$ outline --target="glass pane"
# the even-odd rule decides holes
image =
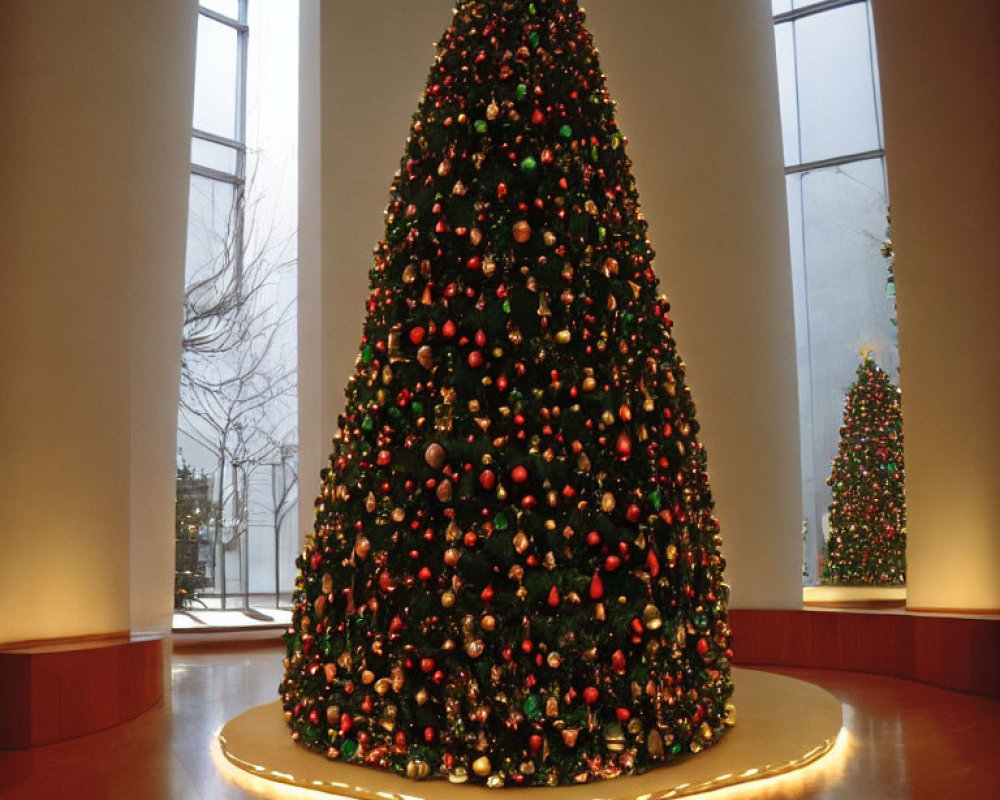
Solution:
[[[230,223],[235,201],[235,187],[231,184],[192,174],[190,185],[186,269],[188,280],[208,270],[224,256],[229,237]]]
[[[197,138],[192,136],[191,159],[192,163],[230,174],[235,175],[237,167],[237,152],[234,148]]]
[[[802,475],[802,501],[803,517],[810,533],[817,528],[812,521],[816,488],[815,484],[812,430],[812,387],[809,370],[810,362],[810,346],[808,307],[806,300],[805,258],[803,238],[802,195],[802,174],[794,174],[786,177],[790,251],[791,259],[799,406],[800,460]],[[814,582],[818,579],[816,573],[817,555],[815,537],[810,535],[804,540],[803,571],[804,582]]]
[[[795,9],[799,9],[804,8],[815,5],[820,2],[822,2],[825,0],[792,0],[792,4]]]
[[[775,15],[790,11],[792,8],[792,4],[791,0],[772,0],[772,14]]]
[[[880,140],[876,110],[872,51],[870,44],[867,4],[855,4],[806,17],[794,22],[798,75],[799,111],[802,161],[806,162],[879,148]]]
[[[784,162],[786,166],[801,163],[799,135],[798,102],[794,42],[795,30],[792,22],[776,25],[775,32],[780,112],[784,150]]]
[[[880,147],[884,148],[883,117],[880,76],[879,72],[875,31],[872,9],[870,3],[866,3],[866,12],[868,23],[868,39],[871,52],[871,62],[873,77],[873,84],[875,88],[874,95],[877,123],[877,131]]]
[[[837,449],[845,394],[855,376],[861,350],[870,349],[880,366],[897,382],[899,362],[896,331],[892,321],[891,299],[887,297],[888,266],[880,251],[887,230],[884,164],[881,158],[789,177],[790,200],[795,192],[793,187],[800,180],[801,216],[797,256],[793,247],[793,268],[797,273],[797,301],[804,295],[804,311],[797,309],[797,335],[806,327],[808,362],[799,361],[800,373],[808,375],[809,385],[803,395],[804,418],[812,423],[802,431],[804,457],[812,447],[812,462],[803,464],[805,511],[813,541],[820,543],[831,493],[825,482]],[[804,355],[801,338],[798,347],[800,360]]]
[[[198,27],[193,124],[195,128],[229,138],[235,138],[236,131],[237,33],[235,29],[199,14]]]
[[[231,18],[235,20],[239,20],[239,0],[200,0],[199,5],[203,8],[212,10]]]

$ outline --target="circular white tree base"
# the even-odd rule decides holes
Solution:
[[[826,691],[806,682],[757,670],[733,669],[738,723],[718,744],[697,755],[640,775],[556,788],[506,788],[496,791],[479,786],[455,785],[443,780],[413,781],[382,770],[327,760],[324,756],[295,743],[290,736],[279,701],[255,707],[230,720],[221,731],[215,744],[216,763],[226,776],[246,790],[263,797],[331,800],[331,796],[361,800],[521,800],[665,800],[794,773],[808,766],[838,759],[825,758],[844,737],[840,736],[842,721],[840,702]]]

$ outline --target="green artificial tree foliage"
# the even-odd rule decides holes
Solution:
[[[903,441],[900,391],[869,354],[864,354],[856,378],[847,395],[839,451],[834,460],[829,482],[833,499],[830,508],[830,534],[827,541],[824,582],[836,584],[890,585],[905,583],[905,511]]]
[[[668,300],[660,294],[637,192],[595,49],[576,0],[464,0],[442,38],[391,192],[384,239],[376,251],[361,345],[319,499],[314,533],[301,556],[281,694],[293,738],[334,758],[387,769],[415,778],[436,776],[497,786],[565,784],[640,772],[712,746],[733,721],[729,622],[719,537],[694,408],[671,333]]]

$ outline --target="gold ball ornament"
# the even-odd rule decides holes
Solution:
[[[478,776],[483,777],[490,775],[492,768],[489,758],[485,756],[481,756],[474,761],[472,765],[473,772]]]
[[[465,651],[470,658],[477,658],[481,656],[485,650],[485,646],[483,641],[478,638],[467,643],[465,647]]]
[[[658,607],[653,604],[647,604],[643,610],[642,615],[643,626],[648,630],[653,631],[657,630],[662,627],[663,623],[662,615]]]
[[[425,780],[430,774],[430,765],[425,761],[421,759],[412,759],[406,763],[406,776],[411,779],[416,780]]]
[[[521,220],[513,224],[512,232],[515,242],[523,244],[530,240],[532,233],[532,229],[529,223],[525,220]]]
[[[424,453],[426,463],[433,469],[440,469],[443,465],[445,460],[446,454],[443,446],[436,442],[429,444]]]

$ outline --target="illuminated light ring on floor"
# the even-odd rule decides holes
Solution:
[[[842,726],[841,703],[823,689],[803,681],[757,670],[733,669],[738,724],[717,745],[693,757],[639,775],[555,788],[544,787],[491,789],[478,785],[456,785],[443,780],[413,781],[383,770],[330,760],[292,741],[278,701],[253,708],[227,722],[212,744],[213,759],[222,774],[248,793],[276,800],[490,800],[662,800],[703,796],[712,800],[794,795],[796,789],[832,785],[840,778],[852,748],[850,736]]]

